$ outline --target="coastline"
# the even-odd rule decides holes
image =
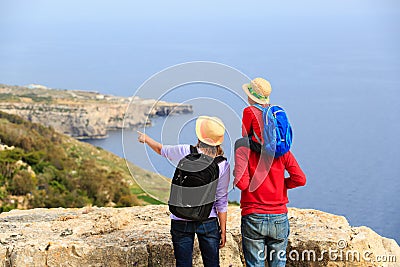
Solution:
[[[0,110],[12,114],[18,115],[32,122],[41,124],[52,127],[57,131],[75,138],[79,140],[98,139],[104,139],[108,137],[107,131],[121,129],[133,129],[152,125],[151,119],[157,117],[164,117],[170,115],[189,114],[193,112],[193,107],[187,104],[173,103],[151,99],[142,99],[138,97],[122,97],[110,95],[104,95],[97,92],[91,92],[72,90],[64,90],[44,88],[29,88],[21,86],[0,85],[0,93],[2,97],[0,104]]]

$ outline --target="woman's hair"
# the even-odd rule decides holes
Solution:
[[[196,146],[197,148],[201,149],[201,151],[205,154],[209,156],[214,157],[221,155],[221,156],[224,155],[224,152],[221,146],[220,145],[214,146],[212,146],[198,140],[198,142]]]

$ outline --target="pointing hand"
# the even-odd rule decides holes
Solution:
[[[138,135],[138,141],[141,143],[145,143],[146,141],[146,137],[147,135],[139,131],[137,131]]]

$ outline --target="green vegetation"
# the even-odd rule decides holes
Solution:
[[[240,206],[240,203],[236,201],[228,201],[228,204],[232,206]]]
[[[83,104],[88,103],[105,103],[116,102],[121,103],[121,101],[129,101],[128,98],[109,96],[107,98],[103,95],[97,92],[93,91],[70,90],[49,88],[29,88],[25,86],[18,86],[12,85],[0,84],[0,101],[12,103],[21,103],[25,102],[37,104],[37,103],[44,104],[55,104],[68,102],[69,103]]]
[[[20,101],[20,98],[19,97],[14,95],[15,94],[7,93],[3,93],[1,94],[0,95],[0,101],[4,101],[13,102]]]
[[[29,122],[17,116],[0,112],[0,139],[2,144],[16,148],[0,150],[0,212],[7,211],[14,208],[19,208],[15,201],[11,201],[12,197],[23,196],[27,199],[27,206],[21,208],[52,207],[81,207],[86,205],[107,206],[115,206],[119,207],[135,205],[154,204],[160,203],[144,193],[133,180],[126,166],[124,159],[120,158],[109,152],[55,132],[52,128]],[[142,177],[151,177],[157,175],[135,167],[135,175]]]
[[[48,96],[40,96],[36,94],[32,93],[26,93],[28,94],[23,94],[19,96],[22,97],[29,98],[34,102],[43,102],[50,103],[52,101],[52,97]]]
[[[141,195],[139,196],[138,197],[138,198],[150,204],[157,205],[164,204],[164,203],[151,197],[147,195]]]

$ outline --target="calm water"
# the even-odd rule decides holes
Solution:
[[[399,109],[395,99],[398,94],[395,90],[388,90],[383,94],[373,96],[362,92],[366,89],[348,88],[344,85],[336,90],[337,96],[328,98],[312,89],[292,90],[289,98],[275,94],[279,101],[287,110],[294,129],[294,138],[293,151],[307,176],[307,186],[289,191],[290,206],[317,209],[346,216],[352,226],[367,225],[382,235],[399,240],[400,218],[398,211],[400,180],[398,159],[394,141],[399,132],[399,126],[395,123],[399,118]],[[146,129],[146,133],[165,144],[187,143],[192,144],[196,141],[194,130],[194,119],[198,114],[219,115],[227,125],[226,141],[224,147],[227,157],[232,162],[232,143],[240,134],[240,116],[244,103],[221,88],[208,85],[189,85],[175,91],[169,98],[180,101],[187,96],[182,92],[190,92],[197,99],[189,102],[194,105],[195,114],[171,116],[166,119],[161,118],[154,121],[154,126]],[[136,141],[137,136],[135,131],[124,131],[124,144],[122,144],[121,131],[113,131],[107,140],[92,140],[91,143],[109,150],[123,157],[123,145],[125,150],[127,159],[142,167],[171,177],[174,167],[167,161]],[[393,136],[386,138],[382,134],[381,125],[391,125]],[[204,96],[212,95],[216,98],[227,102],[230,108],[218,102],[200,98]],[[237,189],[230,192],[229,199],[239,201],[240,193]]]
[[[272,101],[286,107],[294,129],[294,153],[307,175],[307,187],[291,190],[289,194],[291,206],[317,209],[346,216],[352,225],[367,225],[382,235],[400,240],[400,167],[398,154],[400,130],[400,57],[399,48],[400,2],[391,0],[373,1],[362,0],[340,1],[255,1],[250,5],[244,2],[233,4],[227,1],[203,1],[201,5],[193,2],[171,1],[164,2],[142,1],[70,1],[15,1],[1,2],[0,30],[2,38],[0,45],[0,83],[22,85],[36,82],[55,88],[93,90],[130,97],[142,83],[153,74],[171,65],[194,60],[216,61],[235,67],[250,77],[265,76],[273,85]],[[230,143],[240,135],[240,115],[244,105],[224,89],[207,85],[191,85],[178,89],[163,99],[171,101],[185,101],[199,97],[203,97],[193,103],[196,114],[219,115],[226,123],[230,132],[224,147],[230,159],[231,153]],[[155,121],[155,126],[146,130],[157,139],[173,144],[180,142],[194,143],[192,115],[169,117],[164,127],[162,119]],[[125,145],[128,159],[139,166],[168,175],[173,172],[169,163],[149,152],[149,156],[155,168],[148,161],[144,147],[136,143],[134,132],[126,133]],[[112,132],[109,139],[90,141],[123,157],[120,132]],[[159,88],[154,86],[147,93],[157,93]],[[232,192],[229,198],[238,199],[238,192]],[[225,105],[206,98],[220,99]]]

